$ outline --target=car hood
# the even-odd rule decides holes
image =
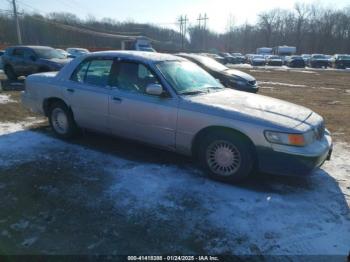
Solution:
[[[251,122],[260,122],[269,123],[280,127],[291,128],[295,128],[305,121],[314,112],[307,108],[281,100],[260,95],[247,93],[229,89],[225,89],[226,90],[201,95],[189,96],[184,96],[183,98],[191,109],[197,109],[208,114],[212,114],[241,120],[244,121],[250,119]]]
[[[232,69],[227,70],[223,71],[223,75],[224,74],[228,76],[237,76],[244,79],[248,81],[254,81],[255,79],[254,77],[244,72],[238,70]]]

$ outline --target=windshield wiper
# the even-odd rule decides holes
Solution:
[[[182,92],[179,94],[184,95],[192,95],[201,94],[205,94],[209,92],[209,89],[205,91],[201,90],[197,90],[189,91]]]

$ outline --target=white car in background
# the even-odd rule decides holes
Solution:
[[[66,51],[67,51],[69,55],[68,54],[68,58],[74,58],[79,57],[86,54],[90,53],[91,52],[87,49],[81,48],[67,48]]]

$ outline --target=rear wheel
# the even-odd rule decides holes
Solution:
[[[199,160],[201,165],[211,178],[226,182],[238,182],[248,177],[252,172],[254,168],[254,152],[250,142],[246,138],[241,135],[225,131],[220,131],[213,133],[207,134],[200,143],[198,154]]]
[[[72,114],[68,107],[62,102],[56,102],[50,107],[49,116],[49,121],[51,126],[53,130],[56,135],[57,136],[64,139],[68,139],[74,137],[77,133],[78,129],[75,122]]]
[[[6,66],[5,67],[5,73],[8,79],[12,81],[17,80],[17,77],[12,67],[13,66],[8,65]]]

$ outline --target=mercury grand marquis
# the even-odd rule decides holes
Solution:
[[[224,88],[219,82],[197,65],[183,58],[166,54],[131,51],[107,51],[88,54],[75,59],[58,72],[43,73],[31,75],[26,79],[25,90],[22,95],[22,101],[25,106],[33,111],[47,116],[53,131],[59,138],[68,139],[76,135],[79,129],[87,129],[135,140],[193,157],[198,160],[201,167],[213,178],[226,181],[236,181],[245,178],[254,171],[285,175],[306,176],[329,159],[332,151],[332,140],[321,116],[307,108],[269,97]]]

